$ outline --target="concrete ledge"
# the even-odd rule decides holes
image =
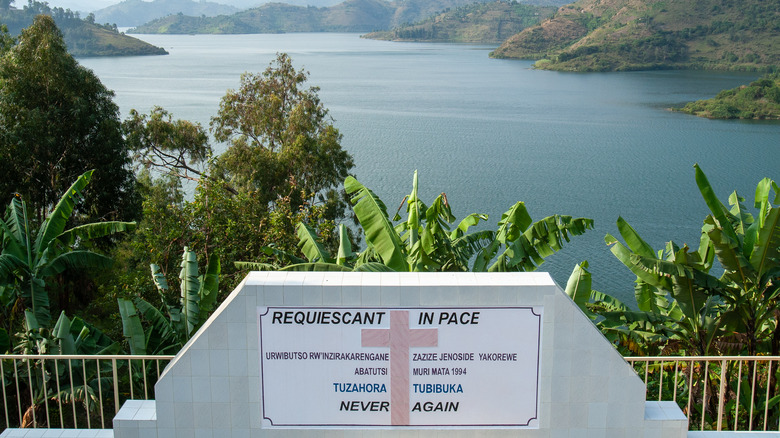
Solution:
[[[153,400],[127,400],[123,405],[113,420],[114,433],[113,438],[154,438],[157,434],[157,425],[156,402]]]
[[[690,431],[688,434],[688,438],[780,438],[780,432],[768,431],[694,431]]]
[[[644,423],[645,423],[644,438],[657,438],[680,437],[685,437],[688,431],[688,420],[680,408],[675,402],[669,401],[646,401]]]
[[[645,421],[666,421],[670,420],[679,421],[685,421],[687,426],[687,419],[677,404],[672,401],[647,401],[645,405]]]
[[[7,429],[0,434],[0,438],[17,438],[21,437],[30,438],[114,438],[113,430],[109,429],[47,429],[39,428],[37,429]]]

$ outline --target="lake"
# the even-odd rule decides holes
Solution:
[[[597,227],[572,242],[543,265],[563,287],[575,264],[588,259],[596,289],[633,303],[633,275],[612,256],[603,240],[605,233],[617,234],[616,219],[621,215],[657,250],[668,240],[697,247],[702,220],[708,211],[695,185],[693,163],[699,163],[723,201],[736,188],[751,207],[756,183],[765,176],[780,180],[780,122],[714,121],[667,111],[668,107],[714,96],[718,91],[747,83],[759,77],[754,73],[671,71],[577,74],[532,70],[532,62],[488,59],[492,47],[477,45],[398,43],[360,39],[357,34],[284,34],[280,35],[139,35],[141,39],[169,50],[169,56],[81,59],[114,93],[124,118],[132,107],[145,113],[158,104],[179,117],[207,125],[226,89],[238,87],[241,72],[262,72],[278,51],[289,53],[295,65],[310,71],[310,84],[320,87],[320,96],[344,137],[342,144],[355,157],[355,177],[376,192],[393,212],[411,189],[412,173],[418,169],[422,197],[427,203],[445,191],[458,219],[472,212],[489,213],[492,229],[509,206],[523,200],[534,220],[554,213],[594,218]]]

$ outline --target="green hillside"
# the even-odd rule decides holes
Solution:
[[[498,58],[539,59],[535,66],[539,68],[573,71],[596,71],[683,68],[751,70],[771,70],[780,65],[780,0],[581,0],[573,4],[561,7],[553,17],[510,38],[491,54]]]
[[[130,30],[129,33],[198,34],[233,34],[256,33],[311,32],[361,32],[384,28],[391,19],[392,11],[388,4],[380,0],[348,0],[347,2],[328,8],[304,7],[281,3],[270,3],[228,16],[208,17],[192,17],[181,14],[173,15],[158,19]]]
[[[411,25],[402,25],[390,31],[375,32],[364,35],[365,38],[398,41],[462,42],[467,43],[498,43],[530,26],[537,24],[542,20],[552,15],[556,8],[549,6],[545,7],[502,1],[494,1],[489,3],[476,3],[449,10]]]
[[[715,98],[688,103],[685,107],[672,109],[674,110],[702,117],[721,119],[771,119],[780,120],[780,74],[768,74],[746,86],[741,86],[737,88],[720,92]]]
[[[304,7],[278,3],[270,3],[228,16],[208,17],[192,17],[181,14],[173,15],[152,21],[128,31],[132,33],[160,33],[183,34],[223,33],[237,34],[244,33],[318,32],[366,32],[387,30],[405,23],[413,23],[427,18],[443,10],[452,9],[474,2],[474,0],[398,0],[391,2],[383,0],[348,0],[335,6],[318,8],[312,6]]]
[[[136,26],[150,21],[157,18],[181,12],[186,15],[197,16],[210,16],[227,15],[239,12],[238,8],[213,2],[186,0],[155,0],[151,1],[137,0],[125,0],[121,2],[93,12],[97,22],[114,23],[121,27],[128,26]]]
[[[165,50],[124,34],[118,32],[114,25],[100,25],[95,23],[92,14],[85,19],[81,19],[77,13],[59,8],[50,8],[47,4],[31,1],[22,9],[10,9],[0,10],[0,23],[6,26],[12,35],[18,35],[22,29],[30,25],[36,15],[43,14],[52,16],[63,34],[64,39],[70,53],[77,57],[100,56],[124,56],[155,55],[168,54]]]

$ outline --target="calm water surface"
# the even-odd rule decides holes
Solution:
[[[535,219],[555,213],[594,218],[597,229],[577,238],[543,265],[562,286],[576,263],[589,260],[595,288],[633,302],[633,276],[612,256],[602,239],[606,233],[618,234],[614,221],[622,214],[657,250],[668,240],[697,247],[701,222],[707,211],[695,185],[692,165],[698,161],[723,200],[736,188],[752,204],[754,185],[765,175],[780,180],[780,124],[768,122],[712,121],[665,111],[667,107],[712,96],[719,91],[755,80],[756,74],[675,71],[585,74],[561,73],[530,70],[531,62],[489,59],[487,46],[364,41],[355,34],[289,34],[283,35],[171,36],[146,35],[140,37],[171,52],[169,56],[79,60],[114,91],[124,118],[132,107],[146,113],[155,105],[163,106],[179,118],[194,120],[207,126],[227,88],[237,88],[242,71],[261,72],[278,52],[289,52],[295,65],[311,71],[310,84],[321,87],[320,96],[344,136],[343,146],[355,156],[357,178],[377,193],[392,210],[411,189],[412,172],[418,169],[422,196],[428,202],[445,191],[458,219],[471,212],[489,213],[492,228],[511,204],[522,199]]]

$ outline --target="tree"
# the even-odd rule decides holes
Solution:
[[[0,171],[5,176],[0,182],[0,198],[9,199],[13,193],[20,193],[33,212],[34,222],[40,223],[70,183],[87,170],[96,169],[94,188],[74,216],[77,221],[94,221],[100,218],[131,219],[138,210],[138,199],[134,192],[134,175],[130,167],[130,158],[121,135],[118,107],[112,101],[113,93],[105,88],[91,71],[79,65],[67,51],[60,32],[50,16],[37,16],[30,27],[22,31],[17,43],[0,59]]]
[[[263,248],[274,243],[280,250],[294,250],[296,244],[295,225],[302,221],[312,224],[326,241],[331,242],[334,219],[343,215],[347,203],[334,188],[353,166],[352,158],[340,145],[341,136],[333,126],[314,88],[303,89],[308,73],[295,70],[288,55],[281,55],[261,74],[243,74],[239,91],[228,91],[222,101],[218,116],[212,119],[212,131],[217,140],[230,142],[227,149],[220,157],[209,159],[211,149],[200,126],[178,120],[162,108],[155,108],[149,116],[135,113],[124,123],[124,134],[130,149],[145,167],[163,170],[167,175],[155,179],[150,172],[141,173],[139,190],[144,196],[142,220],[132,242],[120,252],[129,269],[125,277],[128,284],[142,284],[137,272],[154,262],[165,275],[177,269],[175,252],[186,245],[197,251],[203,263],[216,255],[223,261],[222,292],[230,291],[244,276],[233,264],[239,260],[267,260]],[[198,180],[192,198],[184,197],[181,179]],[[156,293],[148,288],[143,296],[149,298]],[[207,162],[204,169],[195,166]]]
[[[130,117],[122,123],[122,128],[129,150],[134,153],[134,161],[146,169],[154,168],[180,178],[196,181],[205,176],[203,172],[194,166],[204,163],[211,157],[212,152],[207,133],[199,124],[179,119],[174,121],[172,114],[160,107],[155,107],[148,116],[144,114],[139,114],[134,108],[130,113]]]
[[[475,213],[467,216],[451,231],[451,225],[455,220],[445,194],[439,195],[429,207],[418,196],[418,179],[415,171],[411,194],[406,197],[407,219],[403,221],[397,213],[392,221],[401,221],[394,226],[383,202],[369,189],[352,177],[347,177],[344,184],[353,204],[353,210],[363,230],[367,248],[361,253],[353,253],[344,225],[340,226],[338,254],[335,258],[322,245],[315,232],[304,223],[298,225],[299,247],[306,260],[278,250],[273,251],[288,270],[379,270],[420,272],[433,271],[533,271],[549,256],[562,248],[563,243],[593,227],[593,220],[561,215],[553,215],[534,222],[528,213],[523,202],[518,202],[502,215],[496,231],[484,230],[469,232],[470,228],[488,219],[488,215]],[[248,263],[242,266],[267,268],[271,266]]]
[[[281,197],[290,197],[293,209],[315,198],[318,194],[333,198],[338,196],[332,189],[340,184],[353,166],[352,156],[340,147],[341,135],[332,124],[327,111],[319,100],[317,87],[303,88],[309,74],[302,70],[296,71],[289,56],[280,53],[274,62],[261,74],[243,73],[238,91],[231,90],[223,97],[218,114],[210,123],[216,141],[229,142],[230,146],[216,161],[215,171],[238,190],[258,192],[269,205]]]

